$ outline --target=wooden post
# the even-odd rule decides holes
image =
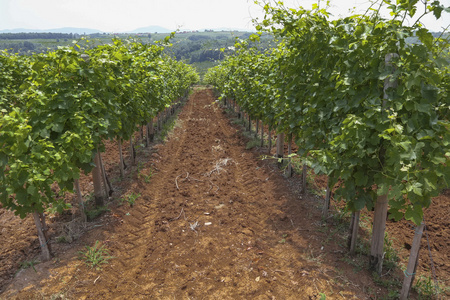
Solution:
[[[147,127],[148,125],[148,132],[149,138],[149,142],[153,142],[154,138],[154,134],[153,119],[148,123]]]
[[[264,124],[262,120],[261,123],[261,143],[260,147],[262,148],[264,145]]]
[[[369,259],[369,263],[370,269],[376,271],[380,276],[382,271],[383,257],[384,239],[386,222],[388,206],[388,195],[387,194],[378,197],[376,202],[375,207],[373,222],[372,238],[371,243],[371,251]]]
[[[74,184],[74,186],[79,204],[79,208],[83,222],[87,222],[87,216],[86,216],[84,204],[81,192],[81,188],[79,183],[79,179],[75,179]]]
[[[256,123],[255,136],[254,134],[255,138],[256,138],[259,132],[259,121],[260,120],[256,119]]]
[[[124,163],[122,147],[122,138],[119,137],[118,139],[119,157],[119,163],[120,175],[122,179],[125,175],[124,170]]]
[[[269,156],[271,154],[272,144],[272,140],[271,131],[272,131],[270,126],[269,125],[268,140],[268,152]]]
[[[330,185],[330,179],[328,178],[326,193],[326,195],[324,201],[324,205],[322,211],[322,218],[325,219],[326,219],[328,215],[328,211],[330,206],[331,194],[332,188]]]
[[[99,159],[100,161],[103,178],[104,188],[105,186],[105,192],[107,196],[111,196],[111,195],[114,191],[110,182],[107,176],[104,165],[102,159],[101,154],[99,154]]]
[[[145,126],[145,145],[146,149],[148,147],[150,143],[149,138],[149,131],[148,122],[147,124],[142,126],[144,128]]]
[[[43,260],[46,261],[50,260],[52,255],[50,247],[48,243],[48,237],[45,235],[39,213],[36,210],[34,213],[33,211],[33,216],[37,230],[41,251],[42,252]]]
[[[46,215],[42,212],[43,213],[39,213],[40,221],[41,219],[42,228],[44,232],[45,236],[47,231],[48,231],[48,227],[46,223],[45,216]]]
[[[349,246],[350,254],[354,255],[357,241],[358,232],[359,228],[360,212],[361,211],[357,211],[352,213],[352,220],[351,225],[352,223],[350,234]]]
[[[288,162],[287,175],[288,177],[292,177],[292,159],[290,155],[292,154],[292,145],[291,147],[292,141],[292,133],[290,133],[288,139]]]
[[[133,136],[130,136],[130,157],[131,165],[134,165],[135,163],[135,152],[133,142]]]
[[[284,155],[284,133],[281,133],[277,135],[276,150],[276,157],[278,158],[282,158]]]
[[[248,130],[251,134],[251,129],[252,127],[251,124],[252,126],[250,114],[248,114]]]
[[[404,300],[408,299],[410,290],[415,277],[416,268],[418,263],[420,246],[420,240],[421,240],[425,224],[422,221],[421,224],[416,228],[414,237],[410,252],[410,255],[406,271],[404,273],[405,275],[402,288],[400,295],[400,300]]]
[[[382,271],[383,257],[384,237],[387,214],[388,206],[388,194],[378,196],[375,206],[374,216],[373,223],[373,231],[371,245],[371,253],[369,259],[369,264],[370,268],[376,271],[380,276]],[[386,91],[390,88],[394,88],[398,85],[396,81],[392,82],[388,76],[384,83],[384,95],[382,115],[387,108],[389,97]],[[386,55],[385,60],[385,65],[388,67],[392,66],[391,60],[395,57],[398,57],[398,54],[391,53]],[[383,157],[381,163],[384,163]],[[396,70],[392,70],[392,74],[393,72]]]
[[[94,157],[94,162],[95,166],[92,171],[93,182],[94,188],[94,195],[95,203],[97,207],[105,205],[104,204],[104,195],[102,185],[102,178],[100,161],[99,157],[99,153],[98,150]]]

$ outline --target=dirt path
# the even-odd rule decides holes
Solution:
[[[374,286],[368,271],[356,272],[347,264],[343,262],[344,252],[332,235],[321,229],[317,199],[312,196],[303,197],[296,192],[295,180],[286,180],[270,163],[259,160],[253,152],[247,151],[240,135],[214,101],[211,90],[196,90],[180,115],[178,123],[166,144],[159,146],[144,168],[152,168],[154,174],[149,183],[142,179],[131,184],[125,194],[141,194],[133,208],[124,205],[114,209],[104,220],[104,224],[90,232],[51,262],[36,265],[37,274],[31,268],[20,273],[2,295],[0,299],[41,299],[47,297],[66,299],[320,299],[322,292],[329,299],[369,299],[369,292],[376,294],[382,290]],[[90,269],[77,258],[77,251],[82,250],[84,245],[93,245],[97,239],[109,249],[113,258],[100,270]]]

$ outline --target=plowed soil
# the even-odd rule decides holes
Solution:
[[[320,221],[320,201],[312,194],[300,195],[298,178],[286,179],[272,161],[261,161],[257,152],[245,150],[245,141],[237,128],[230,121],[214,99],[211,90],[197,89],[190,98],[180,115],[174,130],[165,143],[157,146],[149,152],[140,166],[140,172],[152,173],[150,180],[144,180],[143,176],[130,175],[127,181],[117,184],[116,193],[121,195],[140,194],[134,206],[111,204],[110,211],[94,222],[90,223],[88,232],[70,244],[62,244],[52,240],[55,256],[52,261],[35,265],[36,273],[32,267],[19,272],[11,279],[20,261],[32,259],[39,251],[34,225],[30,219],[20,220],[9,212],[0,209],[0,293],[0,299],[320,299],[323,293],[329,299],[376,299],[388,293],[388,289],[374,284],[372,275],[366,269],[356,270],[350,263],[344,247],[345,239]],[[112,258],[99,269],[91,268],[78,258],[78,251],[85,251],[85,245],[93,246],[97,240],[108,249]],[[435,261],[448,268],[448,261]],[[448,244],[435,246],[445,248],[448,253]],[[113,169],[115,163],[109,163],[108,169]]]

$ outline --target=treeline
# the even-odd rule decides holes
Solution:
[[[167,53],[179,60],[183,60],[191,63],[195,63],[209,61],[216,61],[223,60],[226,54],[234,51],[234,46],[236,39],[246,39],[252,34],[248,33],[241,33],[243,34],[233,36],[231,35],[222,34],[217,36],[195,35],[190,36],[185,40],[180,41],[176,43],[170,48],[166,49]],[[260,42],[251,44],[259,49],[267,49],[273,47],[271,46],[273,39],[271,35],[265,35],[261,37]]]
[[[78,38],[79,36],[78,34],[68,33],[60,33],[44,32],[40,33],[36,32],[32,33],[27,33],[23,32],[25,33],[0,33],[0,39],[11,40],[15,40],[36,39],[67,39]]]
[[[1,45],[0,49],[6,49],[10,50],[15,53],[22,53],[24,54],[29,51],[34,51],[38,48],[42,47],[42,45],[37,43],[33,43],[28,41],[23,41],[25,42],[20,42],[6,43],[2,45]]]
[[[236,39],[247,39],[251,34],[247,32],[235,33],[225,33],[221,34],[193,34],[184,39],[173,42],[172,47],[168,47],[163,51],[179,61],[184,61],[191,64],[196,63],[219,61],[224,59],[225,54],[233,52]],[[11,53],[17,53],[23,55],[30,55],[34,53],[43,53],[55,50],[59,46],[63,46],[67,45],[73,40],[82,37],[78,34],[48,33],[4,33],[0,35],[0,40],[6,40],[6,42],[0,43],[0,50],[7,50]],[[252,45],[262,50],[272,48],[273,40],[272,35],[263,35],[260,41]],[[88,35],[94,42],[98,39],[106,37],[104,34],[96,33]],[[148,43],[152,40],[143,39],[141,43]],[[37,39],[46,39],[49,41],[42,41],[36,42]],[[57,41],[52,43],[52,39]],[[19,41],[26,39],[26,41]]]

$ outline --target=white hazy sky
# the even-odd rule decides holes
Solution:
[[[5,29],[23,28],[32,29],[48,29],[66,27],[92,28],[107,32],[117,32],[130,31],[140,27],[155,25],[161,26],[172,30],[177,28],[194,30],[226,27],[253,30],[252,18],[263,16],[262,9],[253,3],[254,0],[118,0],[0,0],[0,30]],[[369,4],[369,0],[331,0],[331,12],[337,16],[345,16],[352,7],[356,7],[357,12],[363,11]],[[439,31],[450,24],[450,14],[444,13],[440,21],[430,19],[425,21],[426,27],[434,31]],[[285,4],[290,7],[302,6],[308,8],[317,1],[307,0],[284,0]],[[446,6],[450,6],[450,0],[440,0]]]

